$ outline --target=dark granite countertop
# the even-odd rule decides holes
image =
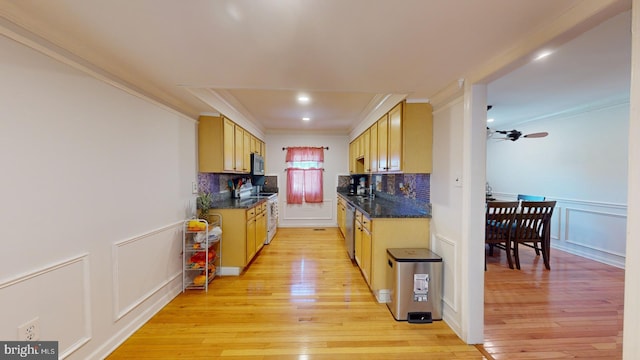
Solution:
[[[424,204],[424,206],[408,201],[402,200],[389,199],[385,197],[379,196],[371,199],[367,196],[358,196],[350,195],[346,192],[342,192],[338,191],[338,195],[342,197],[370,218],[431,218],[431,208],[430,204]]]
[[[235,199],[237,198],[229,198],[218,200],[213,201],[211,205],[211,209],[248,209],[253,207],[257,205],[262,202],[266,201],[269,198],[266,196],[262,196],[258,198],[253,197],[249,198]]]

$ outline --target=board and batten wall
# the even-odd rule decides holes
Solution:
[[[349,174],[348,163],[349,152],[348,147],[349,139],[347,135],[312,133],[266,133],[266,174],[277,176],[279,193],[279,227],[337,227],[336,208],[336,203],[338,180],[338,175]],[[325,158],[324,165],[323,186],[324,202],[320,204],[287,205],[286,200],[287,189],[286,182],[286,152],[282,148],[299,146],[322,147],[330,147],[324,153]]]
[[[59,340],[60,359],[99,359],[104,357],[181,291],[181,224],[193,211],[195,199],[190,187],[196,176],[196,122],[112,82],[99,80],[83,66],[63,63],[7,37],[0,36],[0,162],[2,166],[0,185],[0,315],[0,340],[17,340],[19,326],[35,318],[39,319],[41,340]]]
[[[548,137],[535,139],[521,139],[515,142],[491,140],[487,141],[487,179],[493,190],[494,198],[514,201],[519,193],[545,196],[549,200],[557,200],[552,221],[552,247],[618,267],[624,268],[625,260],[627,205],[627,184],[629,105],[628,101],[620,101],[606,106],[561,116],[554,116],[516,126],[518,130],[527,133],[549,131]]]

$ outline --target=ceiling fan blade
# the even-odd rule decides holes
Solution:
[[[523,135],[523,137],[528,138],[539,138],[546,137],[548,134],[548,132],[537,132],[539,133],[534,133]]]

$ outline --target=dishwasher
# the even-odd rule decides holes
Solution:
[[[345,220],[346,224],[345,225],[345,242],[346,248],[349,256],[353,261],[354,257],[354,238],[355,234],[354,230],[355,220],[355,207],[346,202],[345,210],[346,208]]]

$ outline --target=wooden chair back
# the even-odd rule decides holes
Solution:
[[[486,213],[485,242],[488,243],[502,242],[510,237],[513,223],[515,219],[516,212],[519,203],[515,202],[491,201],[487,202]]]
[[[548,228],[556,201],[522,201],[519,211],[516,218],[516,228],[514,241],[524,242],[533,241],[540,241],[546,228]]]

